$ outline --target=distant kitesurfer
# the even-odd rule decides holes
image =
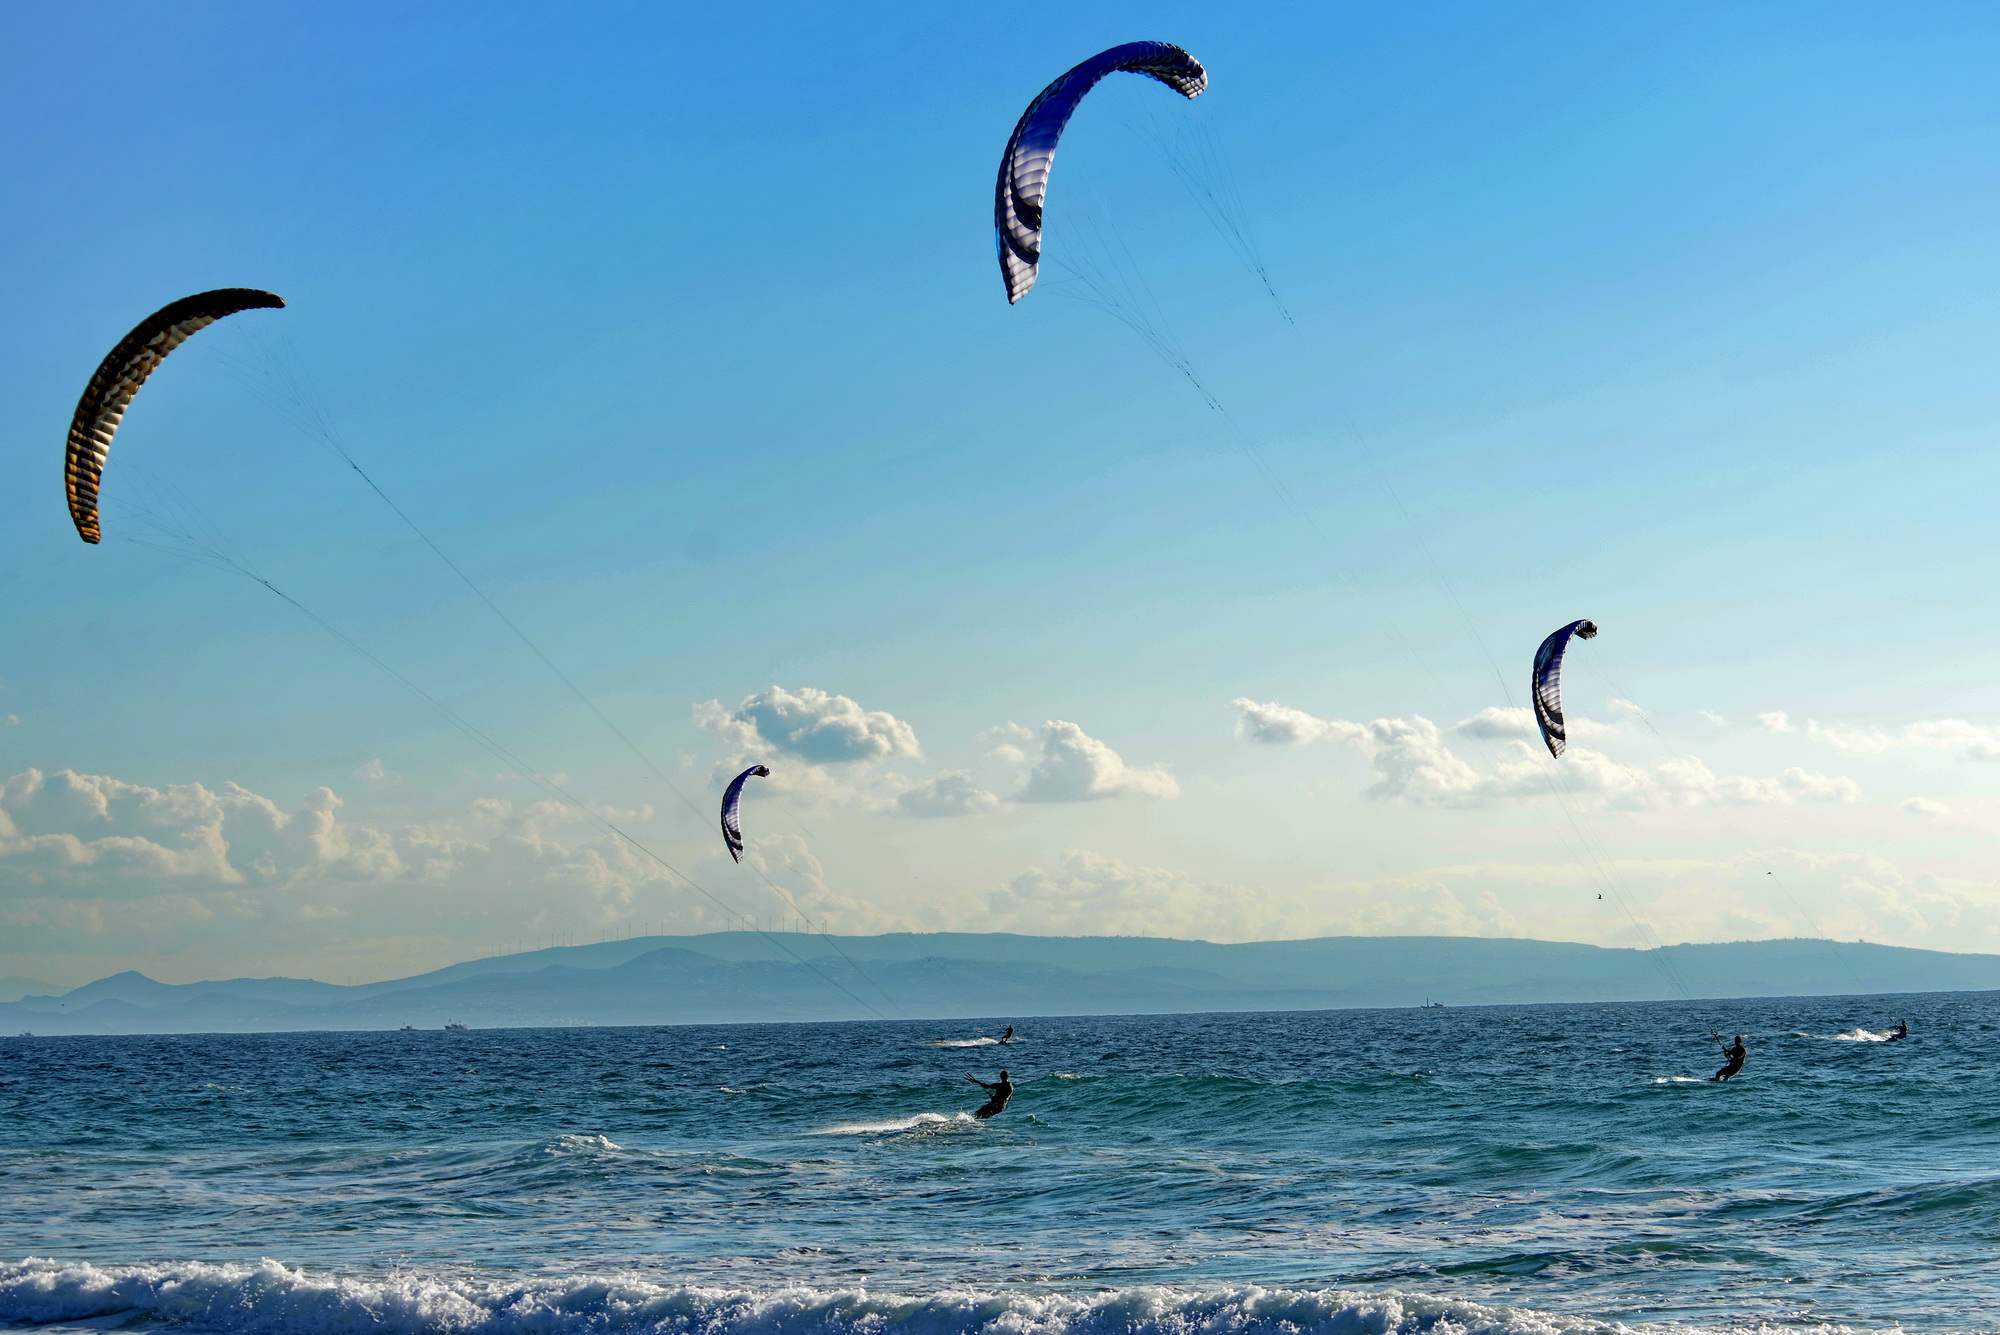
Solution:
[[[973,1112],[972,1116],[978,1119],[990,1119],[1005,1109],[1014,1091],[1014,1086],[1010,1079],[1008,1070],[1002,1069],[997,1082],[989,1083],[967,1074],[965,1079],[992,1092],[986,1103]]]
[[[1899,1021],[1895,1029],[1884,1041],[1889,1042],[1900,1041],[1908,1037],[1909,1027],[1907,1021]]]
[[[997,1041],[999,1044],[1006,1045],[1011,1044],[1015,1030],[1015,1026],[1009,1025]]]
[[[1726,1065],[1710,1078],[1712,1082],[1727,1081],[1742,1070],[1747,1056],[1747,1048],[1742,1034],[1737,1034],[1733,1046],[1724,1045],[1723,1050],[1727,1060]],[[1716,1040],[1721,1043],[1720,1035],[1711,1031]]]

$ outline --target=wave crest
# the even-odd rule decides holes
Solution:
[[[0,1321],[41,1324],[117,1318],[124,1329],[168,1326],[241,1335],[767,1335],[877,1335],[889,1329],[914,1335],[1582,1335],[1618,1331],[1617,1325],[1410,1294],[1249,1288],[1203,1292],[1153,1286],[1086,1296],[995,1294],[961,1289],[914,1296],[798,1287],[762,1293],[690,1286],[672,1287],[612,1276],[544,1280],[515,1284],[407,1275],[369,1281],[314,1274],[269,1260],[253,1265],[182,1263],[106,1268],[32,1258],[0,1267]]]

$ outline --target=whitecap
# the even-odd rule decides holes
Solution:
[[[924,1046],[943,1048],[965,1048],[998,1045],[999,1041],[991,1036],[968,1039],[950,1039],[927,1041]]]
[[[19,1264],[0,1264],[0,1322],[52,1324],[111,1321],[124,1328],[168,1326],[237,1335],[747,1335],[800,1330],[836,1335],[902,1330],[938,1335],[1088,1335],[1111,1330],[1133,1335],[1176,1335],[1204,1331],[1246,1335],[1575,1335],[1626,1329],[1589,1319],[1403,1292],[1238,1288],[1206,1291],[1147,1285],[1083,1295],[1003,1293],[960,1287],[913,1295],[797,1286],[762,1291],[654,1284],[629,1276],[587,1275],[504,1282],[408,1271],[384,1278],[359,1279],[306,1271],[268,1259],[254,1265],[187,1262],[103,1267],[31,1257]]]
[[[911,1117],[874,1122],[843,1123],[813,1131],[813,1135],[875,1135],[934,1130],[953,1125],[974,1123],[974,1119],[964,1111],[950,1116],[933,1113],[921,1113]]]

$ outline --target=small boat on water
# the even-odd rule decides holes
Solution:
[[[1427,998],[1422,1008],[1425,1009],[1443,1009],[1447,1008],[1445,1003]]]
[[[399,1032],[416,1032],[416,1026],[406,1024],[400,1028]]]
[[[447,1031],[467,1031],[469,1027],[464,1023],[453,1020],[446,1023],[444,1027]]]

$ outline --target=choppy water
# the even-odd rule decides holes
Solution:
[[[1189,1332],[1551,1331],[1613,1324],[1709,1329],[1828,1323],[1866,1329],[1991,1330],[2000,1314],[2000,995],[1452,1010],[1027,1020],[947,1023],[0,1040],[0,1322],[270,1332],[455,1331],[557,1335],[1187,1335]],[[1020,1085],[1011,1109],[981,1124],[962,1115],[983,1097],[960,1073],[989,1077],[1002,1061]],[[1749,1033],[1749,1068],[1721,1086],[1710,1026]],[[1009,1048],[939,1046],[1009,1021],[1021,1034]],[[1872,1042],[1899,1016],[1913,1023],[1906,1043]]]

